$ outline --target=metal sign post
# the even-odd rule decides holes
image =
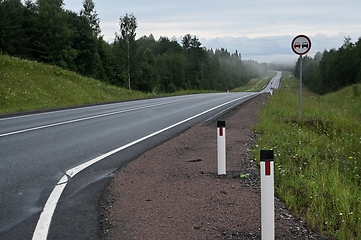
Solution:
[[[301,55],[307,54],[311,48],[311,41],[307,36],[303,35],[297,35],[293,40],[291,46],[292,49],[295,54],[300,55],[300,85],[299,104],[299,117],[302,117],[302,62],[303,56]]]
[[[299,90],[300,88],[299,97],[299,116],[301,119],[302,115],[302,78],[303,72],[302,70],[303,66],[302,68],[303,62],[302,64],[303,58],[301,54],[300,59],[300,76],[299,83],[300,85]]]

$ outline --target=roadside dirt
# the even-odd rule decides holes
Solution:
[[[263,94],[239,106],[221,117],[226,122],[227,176],[217,176],[217,154],[216,121],[206,125],[200,123],[167,142],[147,152],[118,171],[107,189],[101,204],[102,210],[102,229],[103,239],[252,239],[261,239],[260,184],[259,168],[250,158],[250,149],[255,143],[255,136],[251,127],[256,124],[258,119],[258,112],[267,102],[270,94]],[[276,239],[329,239],[309,230],[304,220],[297,217],[287,210],[283,202],[275,198],[275,227]]]

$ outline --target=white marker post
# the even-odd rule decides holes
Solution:
[[[218,164],[218,175],[225,175],[226,173],[226,150],[225,131],[225,121],[218,121],[217,124],[217,144]]]
[[[261,232],[262,240],[275,240],[274,225],[274,155],[273,150],[260,150],[260,159],[261,181]]]

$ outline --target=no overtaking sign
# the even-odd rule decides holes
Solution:
[[[306,54],[310,51],[311,47],[311,42],[309,38],[307,36],[303,35],[297,35],[293,40],[291,44],[291,47],[294,53],[298,55],[300,55],[300,85],[299,104],[299,116],[302,117],[302,55]]]
[[[294,53],[298,55],[303,55],[308,53],[311,48],[311,42],[309,38],[307,36],[303,35],[297,35],[293,40],[291,46]]]

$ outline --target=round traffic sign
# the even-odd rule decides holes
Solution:
[[[311,41],[307,36],[303,35],[299,35],[295,37],[292,42],[291,47],[294,53],[299,55],[303,55],[308,53],[311,48]]]

